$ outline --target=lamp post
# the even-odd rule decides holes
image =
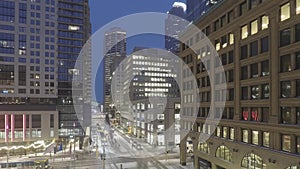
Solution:
[[[73,149],[74,155],[74,160],[75,158],[75,149],[76,143],[75,130],[76,125],[74,121],[73,126],[73,133],[74,139],[73,137],[74,141],[73,145],[74,145]]]

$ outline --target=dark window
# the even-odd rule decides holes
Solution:
[[[228,12],[228,17],[227,15],[228,23],[230,23],[234,18],[234,14],[233,10],[232,10]]]
[[[250,56],[254,56],[258,54],[258,41],[255,41],[251,43],[250,46]]]
[[[300,52],[297,52],[295,55],[296,65],[296,69],[300,69]]]
[[[280,59],[280,68],[281,72],[286,72],[291,71],[291,56],[289,55],[283,55],[285,56],[281,56]]]
[[[14,119],[15,117],[15,128],[18,129],[22,129],[23,127],[23,115],[15,115]]]
[[[50,114],[50,128],[54,128],[54,114]]]
[[[221,17],[221,24],[220,22],[222,28],[225,24],[226,22],[226,15],[225,15]]]
[[[222,54],[221,57],[222,64],[225,65],[227,64],[227,54],[225,53],[226,54]]]
[[[258,65],[256,62],[255,64],[251,64],[250,69],[251,67],[251,69],[250,73],[252,78],[258,77]]]
[[[261,63],[261,75],[264,76],[268,76],[269,74],[269,61],[267,60],[262,62]]]
[[[234,89],[232,88],[228,90],[230,91],[228,92],[229,94],[228,100],[231,101],[235,100],[234,99]]]
[[[210,33],[210,26],[207,26],[205,29],[206,36],[208,36]]]
[[[233,70],[229,70],[228,73],[228,82],[233,82],[234,80],[234,71]]]
[[[282,81],[281,84],[281,98],[287,98],[291,97],[291,81]]]
[[[260,0],[249,0],[249,9],[251,9],[257,6],[260,2]]]
[[[247,45],[245,45],[241,47],[241,54],[240,58],[243,59],[247,58],[248,56],[248,50]]]
[[[261,39],[261,53],[267,52],[269,49],[269,40],[268,36]]]
[[[269,92],[270,92],[269,84],[266,84],[262,85],[262,99],[268,99],[270,94]]]
[[[244,14],[247,10],[247,5],[246,1],[240,4],[240,14],[239,12],[240,16]]]
[[[233,51],[229,51],[228,56],[228,64],[230,64],[234,62],[234,56]],[[300,57],[300,51],[299,53],[299,59]],[[300,62],[300,59],[299,60]]]
[[[248,78],[248,67],[247,66],[243,66],[241,69],[241,80],[249,79]]]
[[[229,109],[229,119],[233,119],[234,115],[234,109],[235,108],[231,107]]]
[[[288,45],[291,43],[291,35],[290,28],[286,28],[288,29],[285,29],[281,31],[280,32],[280,47]]]
[[[295,27],[295,40],[296,42],[300,41],[300,24],[297,24]]]
[[[220,24],[219,20],[218,20],[214,22],[214,31],[216,31],[220,28]]]
[[[283,121],[280,121],[284,124],[292,124],[292,123],[291,108],[289,107],[281,107],[281,120]]]
[[[296,82],[296,97],[300,97],[300,79],[297,79]]]
[[[32,128],[41,128],[41,115],[32,115]]]
[[[248,100],[248,87],[242,87],[242,91],[241,95],[242,93],[241,98],[243,100]]]
[[[19,68],[19,79],[18,80],[19,86],[26,86],[26,66],[20,65]]]
[[[267,107],[263,107],[262,110],[262,121],[264,122],[268,122],[269,114],[269,108]]]

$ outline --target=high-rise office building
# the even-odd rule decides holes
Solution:
[[[300,147],[300,113],[299,102],[300,92],[299,88],[300,84],[300,54],[298,46],[300,45],[300,0],[243,0],[239,1],[233,0],[227,0],[219,3],[218,7],[212,10],[195,24],[203,31],[211,41],[219,55],[222,64],[211,59],[212,52],[200,45],[202,40],[192,33],[183,35],[184,42],[189,41],[188,48],[182,44],[181,56],[193,71],[198,81],[200,96],[200,107],[197,118],[194,124],[189,119],[189,115],[182,115],[183,131],[189,132],[189,137],[193,141],[194,151],[195,168],[210,168],[214,169],[233,168],[249,168],[262,169],[269,168],[296,169],[300,167],[299,161]],[[215,126],[216,131],[210,131],[213,126],[205,124],[209,110],[214,111],[217,116],[222,117],[221,122]],[[181,142],[181,164],[186,163],[186,139]],[[214,134],[205,142],[199,143],[199,133],[210,133]],[[215,86],[211,86],[207,70],[214,72],[215,76],[214,80]],[[226,97],[225,111],[220,112],[219,102]],[[218,90],[218,86],[227,83],[227,96],[222,90]],[[223,65],[226,76],[220,76],[220,65]],[[207,61],[208,67],[203,66],[203,60]],[[200,52],[196,54],[190,48]],[[184,59],[188,57],[192,59]]]
[[[56,110],[57,90],[57,69],[56,65],[57,61],[57,36],[56,38],[57,30],[57,16],[56,18],[57,5],[56,1],[52,0],[45,1],[37,0],[33,1],[15,0],[4,0],[0,2],[0,142],[5,141],[20,142],[37,140],[42,138],[45,140],[58,137],[58,111]]]
[[[188,21],[195,21],[203,15],[207,13],[214,5],[218,3],[219,0],[187,0],[186,5],[187,3],[187,12],[186,10],[187,17],[186,17]]]
[[[146,142],[153,145],[167,145],[174,146],[175,144],[180,142],[180,137],[179,132],[180,126],[179,121],[180,95],[179,88],[175,79],[178,79],[177,71],[179,66],[178,59],[169,56],[168,52],[161,50],[153,49],[149,49],[141,47],[136,47],[130,57],[126,58],[124,62],[124,68],[121,73],[124,81],[124,86],[123,95],[129,97],[124,99],[125,109],[121,111],[121,126],[130,133],[140,138],[145,138]],[[161,100],[165,100],[165,102],[161,102]]]
[[[91,83],[90,71],[91,59],[88,51],[83,51],[86,53],[80,58],[78,56],[83,46],[87,41],[91,34],[90,13],[88,0],[58,0],[58,5],[57,13],[58,17],[57,30],[57,49],[58,53],[57,57],[58,67],[58,107],[59,113],[60,137],[78,136],[81,138],[85,135],[84,131],[86,126],[90,125],[91,121],[91,109],[90,105],[91,89],[90,85]],[[78,58],[80,59],[79,65],[75,67],[75,63]]]
[[[126,59],[126,31],[125,31],[120,28],[111,28],[111,29],[105,32],[104,49],[105,51],[104,56],[104,93],[103,91],[104,97],[104,112],[107,113],[112,113],[112,111],[116,110],[116,106],[120,105],[121,100],[117,101],[120,103],[113,103],[112,98],[112,91],[111,93],[112,81],[114,71],[120,71],[121,67],[120,68],[120,64],[125,57]],[[114,86],[119,84],[120,80],[121,77],[116,77],[116,82],[113,87],[117,87],[119,86]],[[121,92],[121,88],[117,90]]]
[[[186,4],[185,4],[181,2],[175,2],[172,7],[168,12],[168,17],[165,21],[165,48],[169,51],[174,52],[172,53],[177,53],[181,50],[179,50],[180,42],[177,40],[179,35],[181,31],[185,29],[186,21],[185,23],[186,11]]]
[[[73,106],[82,106],[82,109],[89,113],[88,99],[90,94],[90,58],[88,54],[82,60],[82,69],[79,71],[74,68],[75,62],[82,47],[89,37],[91,32],[89,17],[88,0],[13,0],[0,1],[1,12],[0,17],[1,48],[0,52],[1,92],[0,96],[1,104],[0,108],[1,112],[0,118],[3,122],[1,126],[1,132],[3,131],[3,138],[17,141],[24,140],[28,141],[40,139],[56,138],[60,136],[80,135],[84,134],[75,112]],[[86,79],[78,78],[78,84],[84,84],[77,88],[76,92],[72,92],[72,78],[77,76],[80,77],[84,76]],[[72,93],[74,98],[85,103],[78,105],[73,105]]]

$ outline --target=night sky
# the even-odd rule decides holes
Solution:
[[[91,17],[92,27],[92,33],[96,32],[98,29],[112,21],[121,17],[131,14],[145,12],[160,12],[165,13],[171,8],[173,3],[177,1],[185,2],[185,0],[90,0]],[[130,54],[135,46],[151,47],[156,48],[164,48],[164,37],[159,35],[152,35],[146,34],[148,35],[141,35],[133,37],[127,39],[127,53]],[[97,87],[96,93],[97,101],[101,103],[103,102],[102,93],[103,93],[102,89],[103,77],[102,78],[103,70],[103,63],[97,75],[96,85],[101,87]]]

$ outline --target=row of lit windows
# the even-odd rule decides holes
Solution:
[[[215,47],[216,51],[218,51],[222,48],[225,48],[229,45],[233,45],[234,43],[234,35],[231,33],[227,34],[229,35],[225,35],[220,38],[222,39],[219,39],[215,40]]]
[[[259,32],[257,31],[259,30],[263,30],[268,28],[269,26],[269,20],[268,16],[264,16],[260,17],[260,19],[257,19],[253,21],[248,25],[248,24],[241,27],[241,39],[246,39],[249,35],[253,35]],[[250,29],[250,34],[249,32]]]

